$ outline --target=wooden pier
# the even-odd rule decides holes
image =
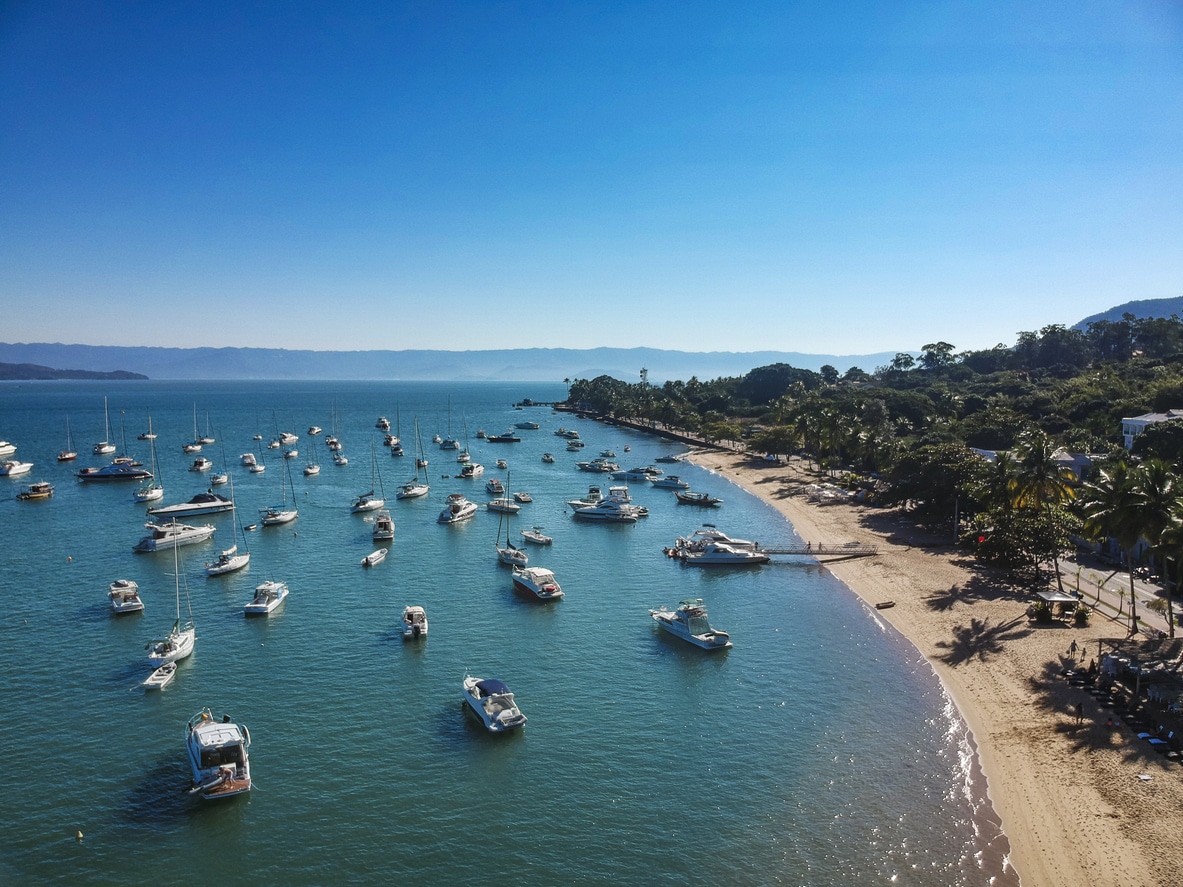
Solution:
[[[827,558],[849,558],[874,556],[879,554],[879,547],[874,544],[852,542],[841,544],[809,543],[799,545],[760,549],[764,554],[777,555],[804,556]]]

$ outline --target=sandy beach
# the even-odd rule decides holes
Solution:
[[[803,540],[828,546],[859,542],[879,545],[878,556],[821,562],[868,605],[894,600],[895,606],[875,612],[913,643],[931,664],[972,730],[993,804],[1011,846],[1011,862],[1026,887],[1168,885],[1183,884],[1183,767],[1162,757],[1124,725],[1108,727],[1110,714],[1087,691],[1069,685],[1060,673],[1073,662],[1072,641],[1077,642],[1076,664],[1083,666],[1097,653],[1097,638],[1123,637],[1120,624],[1096,617],[1086,629],[1069,625],[1035,626],[1026,618],[1027,597],[1008,586],[1004,576],[983,569],[943,540],[929,538],[894,511],[851,504],[818,505],[808,502],[802,487],[811,480],[802,465],[765,463],[731,452],[694,451],[689,458],[768,502],[786,517]],[[712,518],[726,531],[726,507]],[[1081,703],[1085,717],[1077,727],[1075,709]]]

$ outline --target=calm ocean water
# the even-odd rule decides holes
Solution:
[[[577,427],[591,455],[610,447],[626,469],[671,451],[662,441],[536,408],[515,412],[513,401],[561,399],[562,384],[136,382],[0,384],[0,432],[35,469],[23,479],[0,478],[3,614],[0,623],[0,747],[4,749],[7,800],[0,830],[0,883],[177,883],[215,874],[223,883],[369,883],[682,884],[1016,884],[1001,868],[1005,845],[983,795],[963,724],[925,662],[824,570],[800,561],[725,573],[684,567],[663,557],[661,548],[710,519],[729,533],[770,545],[795,538],[784,518],[723,479],[690,466],[673,466],[695,488],[726,498],[718,512],[676,506],[670,491],[631,485],[652,516],[633,526],[575,524],[564,505],[602,478],[577,471],[555,428]],[[106,460],[89,452],[104,433],[103,396],[109,399],[113,440],[147,462],[149,445],[134,440],[152,415],[166,503],[183,501],[206,488],[180,447],[197,425],[219,439],[202,454],[230,466],[243,522],[280,497],[281,463],[272,450],[262,476],[238,467],[238,456],[284,429],[302,435],[292,477],[301,514],[295,524],[248,533],[252,561],[248,571],[207,579],[202,566],[234,538],[230,514],[195,518],[219,527],[211,543],[182,548],[181,571],[199,633],[196,649],[164,692],[145,696],[137,684],[148,673],[144,645],[175,619],[172,556],[132,554],[146,515],[130,498],[134,484],[82,485],[72,472]],[[536,605],[513,595],[508,569],[495,563],[496,516],[483,511],[463,527],[434,521],[448,492],[464,492],[481,505],[497,457],[508,459],[513,489],[532,493],[512,531],[539,524],[556,540],[530,562],[554,569],[567,598]],[[187,796],[184,724],[205,705],[250,727],[255,790],[246,798],[211,804]],[[459,687],[465,672],[507,681],[530,722],[513,736],[490,736],[464,711]],[[647,609],[703,597],[714,625],[731,633],[734,649],[710,654],[655,632]],[[358,562],[373,549],[370,523],[347,508],[371,484],[371,440],[397,529],[387,561],[367,571]],[[246,621],[241,608],[264,578],[288,581],[292,594],[271,619]],[[455,480],[455,456],[429,443],[448,423],[487,470],[479,481]],[[416,416],[430,463],[430,496],[397,503],[392,494],[412,473]],[[138,581],[147,611],[114,619],[106,602],[107,584],[119,577]],[[432,626],[426,642],[404,643],[396,627],[404,604],[425,605]],[[339,468],[307,426],[335,423],[351,462]],[[525,417],[542,424],[519,444],[488,445],[475,432],[499,433]],[[373,424],[380,414],[398,424],[408,456],[391,458]],[[16,501],[22,481],[55,482],[56,496],[40,504]],[[59,466],[68,420],[79,460]],[[312,479],[300,474],[312,446],[323,469]]]

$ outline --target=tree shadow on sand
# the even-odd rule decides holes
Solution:
[[[977,658],[984,662],[1002,653],[1007,642],[1018,640],[1028,636],[1031,632],[1024,616],[1001,624],[991,625],[989,620],[972,619],[968,625],[959,625],[953,628],[953,640],[936,642],[935,647],[948,651],[939,657],[952,668]]]
[[[946,591],[936,592],[925,599],[926,606],[935,611],[950,611],[958,604],[971,604],[977,601],[991,601],[1014,598],[1018,589],[994,576],[979,574],[969,577],[966,582],[953,585]]]

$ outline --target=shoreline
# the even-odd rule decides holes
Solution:
[[[1059,673],[1073,662],[1069,644],[1078,643],[1078,665],[1095,656],[1098,640],[1122,634],[1110,621],[1094,617],[1088,626],[1033,626],[1026,620],[1027,597],[1007,585],[1004,575],[979,566],[943,540],[932,539],[894,511],[855,504],[813,505],[802,493],[804,484],[816,480],[799,462],[765,463],[729,451],[693,450],[686,458],[754,495],[781,513],[802,540],[838,545],[854,541],[878,545],[878,556],[819,562],[870,607],[889,599],[895,606],[874,612],[923,654],[964,719],[987,783],[987,794],[1010,847],[1010,863],[1025,886],[1090,884],[1099,887],[1183,883],[1183,860],[1174,848],[1183,827],[1183,768],[1160,757],[1126,727],[1108,728],[1109,712],[1084,690],[1069,686]],[[1077,727],[1074,709],[1083,704],[1084,721]]]

